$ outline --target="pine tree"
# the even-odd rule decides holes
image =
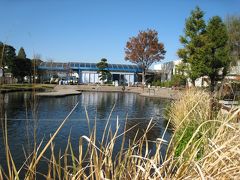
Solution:
[[[23,47],[22,46],[19,50],[18,55],[17,57],[22,59],[26,59],[26,55],[25,51]]]
[[[108,71],[108,66],[107,59],[104,58],[103,57],[99,63],[97,63],[96,67],[97,65],[98,71],[97,71],[99,74],[99,79],[102,81],[104,81],[108,79],[108,78],[111,74],[109,70]]]
[[[205,66],[205,74],[203,75],[207,75],[210,79],[210,88],[211,92],[213,92],[215,87],[218,80],[222,80],[226,74],[228,70],[229,66],[231,62],[229,48],[228,43],[228,39],[227,30],[225,25],[219,16],[215,16],[210,19],[206,28],[205,42],[206,44],[204,53],[205,55],[206,61],[207,59]]]
[[[195,7],[197,8],[191,12],[191,16],[186,20],[185,35],[180,37],[180,42],[183,44],[184,48],[178,50],[178,54],[180,58],[182,58],[183,62],[187,64],[187,73],[189,77],[192,80],[193,86],[196,79],[203,76],[208,76],[210,80],[210,91],[213,92],[218,80],[222,80],[226,74],[228,70],[231,60],[230,61],[229,51],[227,30],[225,25],[219,16],[215,16],[210,19],[207,25],[205,23],[203,18],[204,14],[199,7]]]
[[[195,86],[195,80],[200,77],[204,74],[204,63],[205,65],[204,58],[204,40],[205,26],[206,28],[205,22],[203,18],[204,14],[199,7],[196,7],[191,13],[191,15],[186,21],[184,32],[184,36],[180,36],[180,41],[182,45],[183,43],[183,48],[178,50],[177,54],[183,61],[183,62],[188,64],[188,68],[187,72],[188,76],[191,80],[193,85]]]
[[[9,68],[5,69],[5,72],[11,72],[12,70],[13,62],[16,56],[15,52],[15,48],[9,45],[5,44],[4,45],[1,41],[0,44],[0,68],[2,68],[7,66]]]

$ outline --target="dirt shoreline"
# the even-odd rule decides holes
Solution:
[[[178,90],[173,90],[169,88],[165,88],[153,87],[149,89],[149,88],[136,87],[132,87],[124,86],[126,87],[120,86],[116,87],[114,86],[110,86],[90,85],[56,85],[52,92],[49,92],[37,93],[38,96],[63,96],[81,94],[81,92],[87,91],[100,92],[117,92],[136,93],[140,95],[140,96],[156,98],[157,98],[178,99],[180,94]]]

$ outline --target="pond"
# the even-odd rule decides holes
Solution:
[[[84,135],[89,136],[89,128],[87,119],[89,119],[89,123],[91,130],[96,123],[97,130],[96,135],[100,142],[109,115],[110,119],[109,127],[114,131],[118,120],[120,127],[118,134],[124,132],[125,122],[128,129],[137,124],[138,125],[126,134],[127,141],[131,140],[135,137],[137,130],[141,134],[148,125],[152,117],[153,121],[153,127],[148,134],[148,139],[153,141],[162,136],[166,126],[166,122],[163,117],[164,108],[171,102],[163,99],[142,97],[137,94],[132,93],[110,92],[84,92],[80,95],[61,97],[36,97],[30,92],[14,92],[12,93],[0,94],[1,108],[0,112],[1,116],[0,135],[0,164],[5,170],[6,166],[5,151],[2,131],[6,121],[7,123],[8,141],[10,149],[17,167],[19,168],[25,160],[23,149],[27,154],[32,152],[33,144],[35,138],[38,144],[43,140],[43,146],[48,140],[78,101],[79,104],[66,122],[54,141],[56,150],[65,150],[69,135],[70,136],[74,152],[78,152],[78,148],[79,138]],[[114,153],[117,153],[121,146],[121,140],[118,140],[115,145]],[[169,139],[171,135],[171,131],[167,129],[164,139]],[[7,120],[3,120],[5,115]],[[150,148],[155,148],[150,145]]]

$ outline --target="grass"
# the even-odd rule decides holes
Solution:
[[[0,85],[0,91],[18,91],[35,90],[33,89],[38,90],[51,89],[55,87],[57,85],[47,84],[2,84],[4,85]]]
[[[34,179],[39,176],[49,179],[151,179],[240,179],[240,129],[239,124],[236,124],[236,112],[232,114],[224,114],[219,111],[210,119],[209,112],[210,114],[209,106],[210,98],[207,92],[192,90],[184,93],[181,99],[173,102],[168,113],[170,122],[175,130],[171,139],[168,143],[164,139],[164,133],[162,138],[157,138],[155,142],[156,150],[155,154],[150,155],[148,144],[147,133],[153,126],[151,120],[145,132],[139,139],[137,131],[135,138],[130,142],[128,142],[128,147],[124,149],[124,144],[126,140],[125,136],[127,132],[132,130],[133,127],[129,129],[125,128],[124,132],[119,135],[119,129],[118,118],[116,121],[116,129],[113,133],[109,125],[111,115],[110,113],[101,142],[97,141],[97,127],[89,128],[89,135],[80,137],[78,147],[78,153],[74,154],[71,143],[70,136],[65,151],[55,152],[54,139],[78,104],[72,110],[59,127],[44,146],[40,143],[32,153],[26,156],[26,160],[21,168],[17,169],[8,144],[7,131],[7,127],[4,128],[5,149],[6,153],[8,169],[4,172],[0,168],[0,179],[20,179],[19,175],[21,171],[26,170],[25,179]],[[37,167],[42,159],[47,162],[48,171],[43,174],[37,171]],[[122,147],[114,159],[113,152],[115,144],[119,138],[122,142]],[[160,149],[167,144],[169,146],[165,157],[160,153]],[[49,158],[44,155],[47,150],[51,152]],[[85,152],[83,147],[86,142],[88,147]],[[90,120],[87,118],[88,125]],[[88,114],[86,110],[86,118]]]

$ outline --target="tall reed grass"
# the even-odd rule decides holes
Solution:
[[[180,99],[172,103],[168,113],[169,117],[169,122],[174,126],[174,132],[169,142],[164,141],[164,132],[162,138],[156,138],[155,144],[156,148],[156,152],[151,155],[147,137],[147,132],[152,128],[153,124],[151,120],[144,134],[138,139],[138,132],[133,140],[128,142],[128,148],[123,147],[126,142],[126,133],[133,130],[134,127],[127,129],[125,125],[124,133],[119,133],[120,126],[117,119],[114,133],[109,126],[110,114],[103,134],[102,140],[99,142],[96,137],[97,127],[89,128],[89,135],[80,137],[78,145],[78,154],[74,153],[70,136],[65,151],[55,152],[54,139],[77,106],[75,106],[56,131],[50,138],[46,145],[39,144],[36,148],[26,159],[21,168],[17,169],[8,144],[7,127],[5,124],[4,132],[5,146],[7,162],[7,171],[0,170],[0,179],[20,179],[19,175],[21,171],[25,171],[24,179],[34,179],[40,176],[46,179],[240,179],[240,131],[239,124],[235,124],[236,113],[232,114],[222,114],[221,111],[215,112],[213,119],[209,119],[209,115],[210,111],[209,106],[210,98],[207,92],[192,90],[184,93]],[[116,156],[112,155],[117,139],[121,139],[122,143],[121,148]],[[48,169],[47,172],[38,172],[39,163],[44,160],[47,164]],[[161,148],[167,145],[168,149],[165,155],[161,154]],[[50,150],[50,156],[46,157],[45,152]],[[87,142],[87,151],[84,150],[84,146]],[[86,117],[89,117],[86,110]],[[87,118],[88,125],[90,120]]]
[[[177,170],[174,173],[173,177],[177,178],[190,179],[240,179],[240,127],[237,123],[237,115],[240,111],[240,110],[236,111],[233,113],[225,113],[221,111],[221,109],[211,112],[213,109],[211,103],[211,97],[208,92],[192,89],[184,92],[179,100],[172,103],[168,114],[171,122],[174,128],[174,133],[169,144],[168,154],[165,161],[172,159],[171,164],[172,167],[168,167],[170,170],[174,168]]]

